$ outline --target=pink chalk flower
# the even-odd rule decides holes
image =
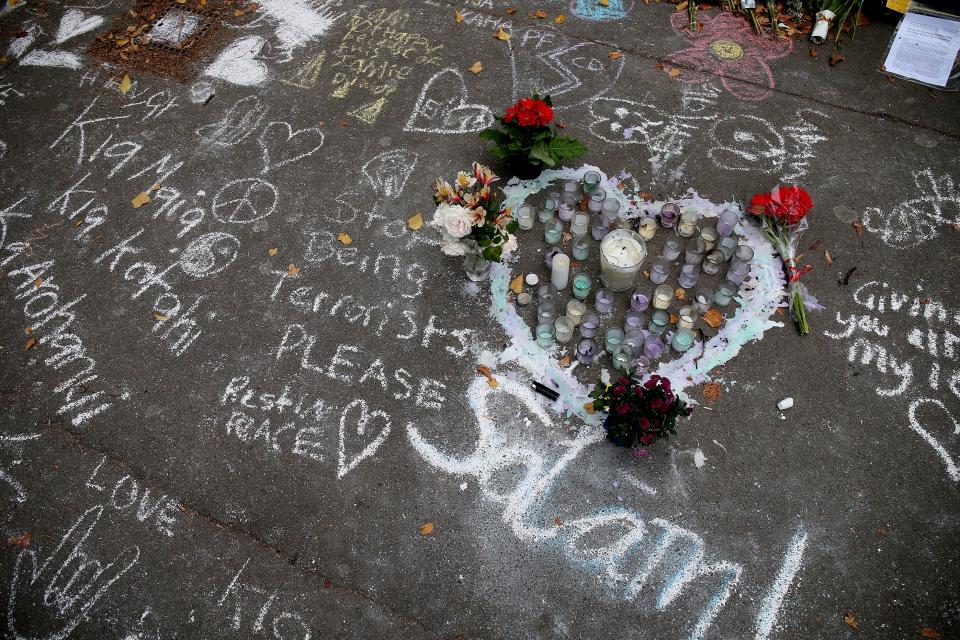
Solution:
[[[775,86],[774,74],[766,62],[784,57],[792,51],[792,39],[766,35],[760,36],[756,35],[747,21],[724,12],[713,15],[701,14],[697,17],[702,29],[691,32],[687,12],[677,12],[670,15],[673,30],[691,40],[691,47],[673,53],[666,57],[667,63],[684,67],[676,78],[683,82],[700,84],[707,82],[714,76],[719,76],[723,86],[728,92],[743,100],[760,100],[766,98]],[[670,68],[665,64],[665,70],[669,72]]]

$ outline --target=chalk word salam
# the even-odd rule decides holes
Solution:
[[[47,558],[41,561],[39,549],[25,548],[18,553],[14,564],[5,611],[6,627],[12,639],[25,640],[35,638],[33,630],[37,620],[50,620],[58,628],[45,628],[48,639],[65,639],[87,618],[98,601],[106,595],[113,585],[137,563],[140,553],[139,546],[125,548],[112,561],[105,563],[85,548],[85,543],[102,516],[105,507],[96,506],[89,509],[73,524]],[[25,611],[33,608],[32,614]]]
[[[923,195],[906,201],[894,207],[888,214],[875,207],[867,208],[861,218],[866,229],[879,235],[883,242],[889,246],[897,248],[911,247],[938,236],[943,229],[949,225],[960,224],[960,194],[952,176],[946,174],[938,176],[930,169],[913,172],[913,178],[917,191]]]
[[[404,129],[409,132],[422,132],[444,134],[469,133],[479,131],[492,125],[494,120],[491,110],[485,105],[469,103],[465,80],[461,72],[452,68],[447,68],[432,76],[423,87]]]
[[[890,382],[878,385],[874,391],[881,397],[902,397],[910,390],[912,399],[907,412],[908,424],[940,457],[951,480],[960,482],[960,457],[950,452],[960,434],[960,426],[942,398],[918,397],[922,391],[938,393],[949,392],[947,399],[954,403],[960,400],[960,368],[956,364],[960,357],[960,311],[948,309],[938,300],[924,296],[919,285],[915,292],[899,291],[886,282],[872,281],[859,286],[853,295],[854,303],[872,313],[845,315],[839,311],[835,319],[840,326],[838,331],[823,331],[828,338],[844,341],[848,348],[847,359],[850,364],[870,367]],[[917,324],[907,332],[892,332],[884,320],[890,314],[916,319]],[[906,350],[909,355],[898,355]]]

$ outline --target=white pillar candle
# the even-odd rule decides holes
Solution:
[[[606,287],[614,291],[624,291],[633,287],[635,278],[646,255],[646,249],[645,244],[641,236],[635,232],[627,229],[619,229],[606,234],[600,246],[601,268],[601,279]]]
[[[646,241],[651,241],[655,236],[657,228],[657,221],[653,218],[648,216],[640,219],[638,230],[640,236]]]
[[[553,259],[552,264],[551,283],[559,290],[563,290],[567,287],[569,275],[570,259],[566,254],[558,254]]]

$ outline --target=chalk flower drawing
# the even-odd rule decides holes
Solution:
[[[792,40],[754,35],[748,23],[724,12],[715,16],[704,15],[699,19],[703,29],[693,33],[687,28],[689,23],[685,12],[671,14],[671,23],[674,30],[691,40],[692,46],[667,56],[666,60],[671,63],[692,66],[697,70],[685,70],[676,78],[683,82],[700,84],[709,81],[712,76],[719,76],[724,88],[736,97],[746,100],[760,100],[766,98],[775,86],[775,79],[767,61],[782,58],[792,51]]]

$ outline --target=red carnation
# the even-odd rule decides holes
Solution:
[[[553,120],[554,116],[552,108],[545,101],[531,98],[524,98],[519,101],[513,106],[507,109],[503,120],[508,123],[514,121],[521,126],[546,126]]]
[[[813,206],[813,202],[806,190],[801,187],[793,186],[782,186],[770,193],[758,194],[751,199],[751,211],[763,215],[771,216],[785,220],[788,225],[798,224]]]

